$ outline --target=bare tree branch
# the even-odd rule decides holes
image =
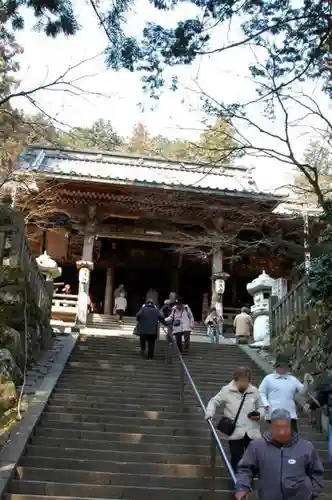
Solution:
[[[78,82],[95,75],[86,75],[78,77],[71,77],[72,73],[86,63],[94,60],[102,54],[97,54],[97,55],[84,59],[70,66],[57,77],[48,82],[42,83],[39,85],[29,89],[25,89],[14,91],[10,88],[8,93],[0,95],[0,107],[1,107],[10,102],[12,99],[20,97],[27,97],[34,96],[37,92],[44,91],[50,91],[55,90],[63,92],[68,92],[76,96],[78,91],[81,94],[102,96],[103,95],[97,92],[86,91],[77,85]]]

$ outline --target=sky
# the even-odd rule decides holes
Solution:
[[[255,97],[255,87],[248,74],[248,67],[257,55],[247,48],[240,48],[200,59],[194,65],[178,68],[167,75],[177,74],[180,83],[178,92],[165,91],[158,102],[154,102],[143,92],[139,74],[132,74],[126,71],[115,72],[106,68],[102,53],[107,43],[106,35],[99,27],[89,5],[81,0],[73,0],[83,28],[75,37],[67,38],[61,36],[53,40],[34,30],[35,21],[29,12],[26,16],[26,28],[17,34],[18,41],[25,49],[20,58],[21,69],[20,74],[21,88],[30,89],[57,78],[71,67],[65,78],[76,85],[75,94],[68,92],[68,86],[60,85],[49,90],[37,92],[34,97],[45,112],[65,126],[88,126],[100,118],[110,120],[118,133],[125,137],[129,136],[135,124],[142,121],[153,135],[161,134],[170,138],[187,138],[194,141],[204,128],[202,121],[206,115],[201,110],[200,89],[217,99],[221,99],[232,102]],[[134,36],[140,33],[146,21],[155,21],[170,27],[175,25],[176,21],[195,13],[195,8],[184,3],[172,13],[158,12],[145,0],[137,0],[128,20],[128,33]],[[293,176],[290,167],[281,162],[250,156],[237,161],[253,168],[256,182],[262,190],[272,191],[290,182]],[[292,140],[297,154],[302,155],[312,135],[313,122],[307,123],[302,119],[294,131]],[[282,132],[283,120],[280,116],[272,123],[264,119],[262,107],[253,106],[251,112],[256,122],[274,132]],[[240,130],[257,145],[271,141],[271,147],[281,148],[277,142],[248,127]],[[231,30],[221,30],[217,32],[218,44],[238,40],[240,36],[239,26],[234,25]],[[36,112],[26,99],[17,99],[15,104],[30,113]],[[318,94],[318,99],[327,106],[323,96],[311,85],[305,90],[311,95]],[[294,115],[298,119],[301,113],[294,109]]]

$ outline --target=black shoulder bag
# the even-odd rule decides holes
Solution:
[[[237,422],[241,412],[247,393],[245,393],[242,398],[239,408],[234,419],[234,420],[226,416],[222,416],[219,421],[217,427],[218,430],[222,433],[228,436],[231,436],[235,430]]]

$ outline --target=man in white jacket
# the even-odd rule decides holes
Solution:
[[[288,357],[282,354],[278,354],[276,359],[275,368],[275,372],[268,375],[263,379],[259,387],[261,401],[265,409],[265,419],[270,422],[270,417],[273,411],[280,409],[284,409],[290,412],[293,432],[298,432],[297,422],[296,399],[297,395],[305,396],[308,391],[308,386],[314,381],[310,374],[305,374],[303,385],[291,372],[291,363]]]

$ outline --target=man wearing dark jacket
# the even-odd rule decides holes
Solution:
[[[145,355],[146,343],[148,347],[147,359],[153,359],[154,357],[155,343],[157,339],[158,335],[159,327],[159,322],[165,324],[165,319],[161,313],[154,304],[152,300],[149,298],[141,308],[136,317],[138,324],[138,331],[140,339],[141,351],[142,355]]]
[[[291,422],[291,415],[287,410],[277,409],[271,413],[271,432],[266,434],[261,438],[252,440],[238,466],[236,476],[236,487],[235,500],[245,500],[250,493],[254,477],[258,478],[257,492],[259,500],[313,500],[319,497],[323,489],[322,482],[323,466],[312,443],[300,438],[297,433],[292,433]]]

